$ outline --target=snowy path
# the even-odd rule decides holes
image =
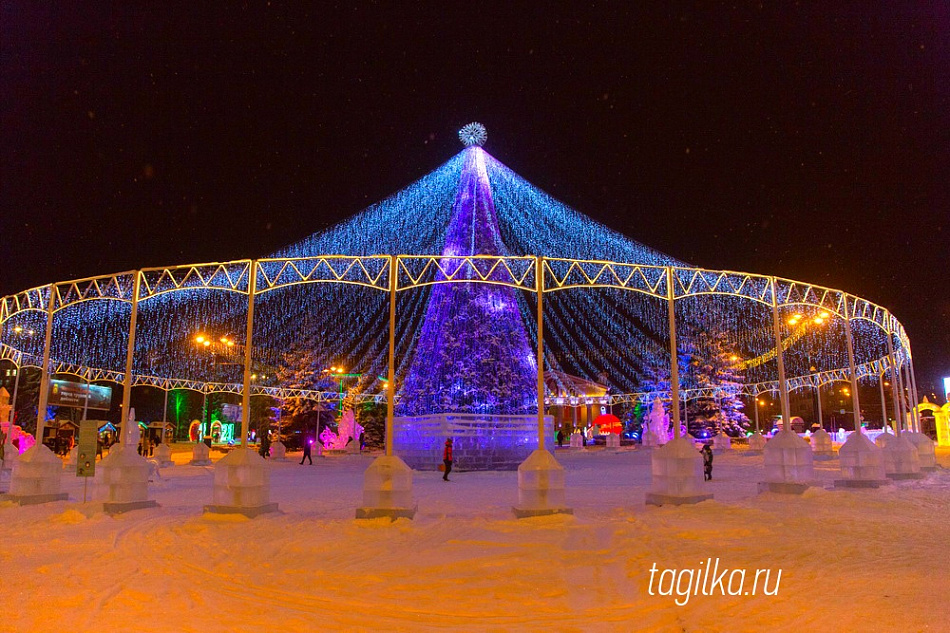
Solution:
[[[211,469],[181,465],[165,470],[150,491],[162,507],[112,518],[68,502],[21,508],[0,504],[0,598],[13,600],[0,619],[0,631],[313,631],[318,630],[659,631],[949,631],[950,563],[945,555],[950,501],[950,469],[875,491],[844,492],[813,488],[801,497],[754,494],[762,473],[761,458],[730,454],[716,457],[713,501],[682,508],[655,508],[642,505],[649,482],[648,453],[557,452],[568,471],[568,500],[576,516],[515,520],[509,512],[517,497],[516,473],[458,473],[446,484],[434,473],[417,473],[414,486],[420,509],[415,521],[354,521],[367,456],[318,459],[313,466],[272,464],[272,494],[283,513],[252,519],[201,515],[201,505],[211,500]],[[649,567],[694,568],[716,556],[724,567],[783,569],[778,596],[692,596],[684,607],[674,605],[674,596],[648,595]],[[830,484],[837,472],[837,461],[817,463],[821,480]],[[82,499],[81,483],[68,474],[63,478],[73,499]],[[941,451],[937,459],[950,468],[950,452]]]

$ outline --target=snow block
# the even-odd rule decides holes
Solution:
[[[931,471],[936,470],[935,445],[933,441],[927,436],[921,433],[905,431],[901,436],[911,443],[917,449],[921,471]]]
[[[862,433],[858,432],[849,435],[846,441],[839,450],[839,454],[842,479],[835,481],[835,487],[866,487],[875,488],[887,482],[885,472],[883,451]]]
[[[375,459],[364,473],[363,496],[363,506],[356,510],[356,519],[368,519],[386,517],[393,519],[400,518],[413,518],[417,508],[413,501],[412,488],[413,471],[400,457],[383,455]]]
[[[573,510],[565,504],[565,472],[552,453],[544,449],[539,449],[531,453],[518,469],[518,506],[511,508],[517,518],[523,518],[555,514],[573,514]]]
[[[0,468],[4,471],[12,472],[14,466],[20,457],[17,448],[9,442],[5,448],[4,459]]]
[[[276,441],[271,444],[270,448],[269,453],[270,458],[275,461],[287,461],[286,454],[286,447],[281,441]]]
[[[129,446],[124,446],[119,450],[112,450],[97,466],[95,476],[96,496],[104,501],[104,509],[112,514],[145,507],[152,507],[158,504],[148,500],[148,480],[150,467],[148,461]]]
[[[764,457],[766,484],[807,484],[814,479],[813,456],[811,446],[803,439],[795,433],[783,429],[774,435],[772,439],[767,442],[763,452]],[[772,486],[770,490],[774,492],[780,492],[786,488]],[[797,486],[790,489],[797,491]]]
[[[652,453],[651,460],[652,490],[646,494],[646,503],[652,505],[676,505],[694,503],[713,498],[713,494],[705,493],[703,487],[703,462],[702,457],[688,437],[680,437],[669,442]]]
[[[21,505],[28,505],[68,499],[68,494],[60,492],[60,482],[63,469],[62,461],[51,452],[45,445],[36,444],[25,452],[14,462],[9,493],[6,498]]]
[[[265,460],[255,451],[245,448],[237,448],[216,463],[214,470],[213,503],[204,507],[205,512],[228,514],[240,514],[252,518],[261,514],[278,510],[277,504],[269,502],[269,471]]]
[[[619,449],[621,445],[620,435],[615,433],[611,433],[606,436],[606,448],[612,448]]]
[[[210,457],[210,448],[202,442],[194,444],[193,451],[193,456],[189,463],[190,465],[201,466],[208,466],[212,465]]]
[[[731,449],[731,438],[724,433],[721,432],[712,438],[712,447],[715,452],[720,454]]]
[[[584,445],[582,435],[579,433],[573,433],[570,438],[570,448],[583,448]]]
[[[877,446],[883,449],[887,446],[890,441],[896,437],[890,432],[890,431],[886,430],[877,437],[874,442]]]
[[[162,468],[174,466],[174,463],[171,458],[171,447],[164,443],[160,443],[154,450],[154,457],[158,464],[158,468]]]
[[[79,448],[78,445],[72,448],[69,452],[68,457],[64,465],[64,469],[74,469],[77,467],[78,457],[78,452]]]
[[[885,473],[888,478],[895,479],[919,479],[925,476],[921,473],[919,456],[916,447],[902,435],[900,436],[891,436],[883,448]]]
[[[766,438],[759,432],[757,432],[748,437],[749,449],[749,453],[762,453],[767,442]]]
[[[820,429],[811,435],[811,449],[816,460],[829,460],[834,458],[833,442],[829,433],[825,429]]]
[[[646,448],[655,448],[661,445],[658,436],[653,431],[648,429],[643,433],[642,440],[642,446]]]

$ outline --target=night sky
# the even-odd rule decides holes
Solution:
[[[427,8],[321,5],[292,10],[255,4],[225,9],[194,8],[207,3],[115,3],[45,3],[7,1],[0,4],[0,295],[46,283],[137,268],[262,256],[353,214],[437,167],[461,149],[456,132],[465,122],[481,121],[488,129],[487,151],[540,188],[616,230],[694,265],[784,276],[843,289],[887,307],[903,322],[913,342],[920,390],[935,390],[938,376],[950,376],[950,293],[947,285],[950,229],[950,9],[946,3],[778,3],[781,7],[717,5],[641,8],[639,3],[434,3]]]

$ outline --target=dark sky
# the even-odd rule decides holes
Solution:
[[[360,210],[429,172],[461,149],[455,131],[468,121],[482,121],[490,131],[486,150],[539,187],[614,229],[695,265],[785,276],[847,290],[887,307],[904,323],[913,342],[921,390],[950,372],[950,294],[948,288],[950,101],[950,10],[944,2],[782,4],[778,7],[715,5],[641,8],[641,3],[437,3],[414,10],[317,4],[307,9],[254,5],[224,9],[194,8],[208,3],[115,3],[42,3],[6,0],[0,6],[0,295],[45,283],[142,267],[261,256]]]

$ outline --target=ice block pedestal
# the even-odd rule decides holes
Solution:
[[[205,512],[221,514],[241,514],[250,518],[278,510],[278,504],[269,502],[270,483],[268,467],[264,459],[255,451],[245,448],[240,448],[234,450],[216,463],[214,470],[213,503],[204,507]]]
[[[651,430],[648,429],[643,432],[642,441],[642,446],[645,448],[656,448],[660,446],[659,437]]]
[[[275,441],[270,446],[269,457],[274,461],[281,461],[279,462],[287,461],[286,454],[286,447],[281,441]]]
[[[756,432],[748,437],[749,448],[748,453],[754,455],[761,454],[767,442],[765,437],[760,432]]]
[[[357,508],[356,519],[389,518],[393,520],[400,518],[413,518],[417,509],[413,499],[412,488],[413,471],[400,457],[393,455],[384,455],[375,459],[364,473],[363,496],[363,507]]]
[[[158,506],[157,502],[148,498],[148,486],[149,466],[148,461],[129,445],[117,446],[97,465],[95,479],[97,496],[103,503],[103,510],[109,514],[117,514],[134,510]]]
[[[806,490],[814,478],[813,457],[811,445],[792,431],[781,430],[768,441],[764,449],[764,460],[766,480],[759,483],[759,492],[770,492],[800,494]]]
[[[4,458],[0,467],[3,471],[11,473],[11,476],[15,464],[18,460],[20,458],[17,447],[8,442],[4,448]]]
[[[609,448],[619,449],[621,446],[621,439],[619,434],[611,433],[606,436],[606,447]]]
[[[21,505],[29,505],[68,499],[68,495],[60,491],[60,481],[63,470],[63,462],[42,444],[36,444],[17,458],[13,465],[9,494],[0,496],[0,499],[12,501]]]
[[[169,445],[163,442],[156,447],[154,453],[154,457],[158,464],[159,468],[164,468],[174,466],[174,463],[171,458],[171,449]]]
[[[936,470],[935,446],[933,441],[927,436],[921,433],[904,431],[901,435],[912,444],[917,449],[921,471],[926,472]]]
[[[888,482],[885,472],[883,451],[870,440],[862,432],[852,432],[839,450],[840,467],[842,478],[835,481],[835,488],[876,488]]]
[[[814,459],[819,461],[830,460],[834,458],[833,442],[829,433],[825,429],[820,429],[811,436],[811,448],[813,453]]]
[[[646,496],[646,503],[652,505],[678,505],[695,503],[714,498],[712,494],[704,492],[702,457],[688,437],[680,437],[669,442],[653,452],[651,456],[652,487]]]
[[[888,478],[896,480],[911,479],[921,479],[925,475],[921,472],[919,456],[916,447],[902,435],[896,437],[891,436],[883,448],[885,473]]]
[[[712,440],[712,448],[716,453],[721,454],[731,449],[731,438],[723,432],[719,432]]]
[[[563,468],[549,451],[541,448],[532,452],[518,468],[518,506],[512,508],[516,517],[523,518],[556,514],[573,514],[573,510],[565,504],[565,473]]]
[[[195,444],[194,445],[192,458],[189,463],[190,465],[201,466],[208,466],[212,465],[210,457],[210,448],[205,444],[200,442]]]

